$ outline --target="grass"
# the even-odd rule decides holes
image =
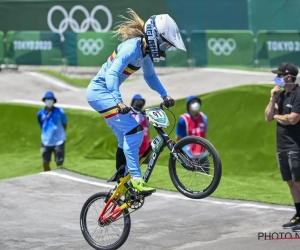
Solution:
[[[52,70],[44,69],[40,69],[42,70],[37,70],[37,72],[44,73],[52,76],[57,78],[70,84],[78,87],[82,87],[86,88],[90,82],[91,80],[91,78],[72,78],[62,74],[56,71]]]
[[[267,123],[264,119],[264,110],[268,102],[271,85],[249,85],[220,91],[199,96],[203,99],[202,111],[208,115],[209,127],[208,138],[217,149],[222,160],[223,168],[223,175],[220,186],[212,196],[224,198],[248,200],[278,204],[293,205],[287,185],[281,179],[277,166],[275,150],[275,123]],[[109,178],[115,171],[115,164],[114,160],[117,141],[103,119],[97,113],[77,110],[66,110],[69,120],[69,124],[67,132],[66,157],[65,168],[84,174],[105,179]],[[0,122],[0,141],[5,143],[0,144],[0,179],[42,172],[41,160],[39,151],[40,143],[40,130],[36,121],[36,113],[40,107],[24,105],[20,106],[14,104],[0,104],[1,117]],[[176,191],[168,174],[168,150],[164,151],[158,162],[149,183],[158,188]],[[178,100],[172,110],[175,114],[176,120],[185,110],[185,100]],[[170,123],[174,124],[174,118],[169,114]],[[155,135],[153,127],[150,131],[152,139]],[[171,132],[172,126],[166,129],[167,134]],[[174,139],[175,135],[173,130],[170,136]],[[142,166],[143,172],[146,166]]]

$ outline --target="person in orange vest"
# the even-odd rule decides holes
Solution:
[[[206,115],[202,112],[200,112],[200,108],[202,103],[201,99],[196,96],[191,95],[186,100],[186,104],[187,112],[181,115],[179,120],[177,124],[176,133],[176,140],[178,141],[182,138],[189,136],[197,136],[205,138],[208,131],[208,119]],[[184,149],[188,154],[191,158],[200,158],[200,164],[203,164],[203,168],[206,173],[210,172],[209,171],[209,164],[207,156],[207,152],[205,148],[195,144],[190,144],[192,145],[187,145]]]
[[[150,129],[149,122],[145,116],[141,114],[132,114],[132,115],[139,124],[143,127],[144,131],[144,135],[142,143],[139,149],[139,157],[143,155],[143,153],[147,150],[151,143],[150,136]],[[145,106],[145,101],[140,94],[135,94],[137,95],[134,95],[132,100],[131,102],[131,106],[134,107],[141,109]],[[149,159],[144,162],[144,163],[148,163]]]

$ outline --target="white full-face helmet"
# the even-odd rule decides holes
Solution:
[[[172,46],[184,51],[187,51],[183,41],[178,27],[174,20],[167,14],[161,14],[159,15],[154,15],[149,18],[145,23],[144,27],[144,31],[146,35],[146,39],[149,47],[149,53],[151,58],[154,62],[158,62],[165,59],[166,55],[165,51],[166,51]]]

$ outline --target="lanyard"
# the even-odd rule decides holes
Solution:
[[[48,113],[45,118],[42,122],[42,124],[51,116],[52,112],[52,111]]]

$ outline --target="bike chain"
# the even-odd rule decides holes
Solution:
[[[138,211],[143,205],[145,201],[145,196],[141,195],[138,196],[142,196],[142,202],[140,206],[136,208],[132,208],[127,202],[131,202],[135,200],[130,200],[126,202],[126,197],[123,201],[120,196],[119,198],[118,196],[118,198],[114,200],[116,201],[120,200],[125,203],[129,206],[131,207],[128,207],[134,210],[130,212],[127,212],[129,213],[113,221],[112,223],[117,221],[128,216],[134,212]],[[130,190],[125,191],[127,192]],[[141,198],[137,199],[140,200],[140,199]]]
[[[126,203],[129,207],[130,208],[134,210],[130,212],[124,216],[117,219],[112,222],[114,222],[120,220],[120,219],[125,217],[128,216],[134,212],[135,212],[141,208],[144,204],[145,200],[145,197],[149,196],[153,193],[145,194],[147,195],[139,194],[135,191],[134,192],[134,196],[135,194],[138,198],[131,200],[132,199],[127,200],[126,197],[127,192],[130,192],[130,189],[128,189],[125,194],[125,199],[123,200],[119,197],[115,198],[114,201],[117,202],[120,200],[124,203]],[[106,196],[105,203],[106,203],[113,193],[116,190],[117,186],[115,188],[110,190],[108,193],[107,198]],[[133,202],[137,202],[139,203],[138,207],[132,207],[134,206],[130,204]],[[130,188],[133,190],[135,189]],[[143,201],[140,201],[141,200]]]

